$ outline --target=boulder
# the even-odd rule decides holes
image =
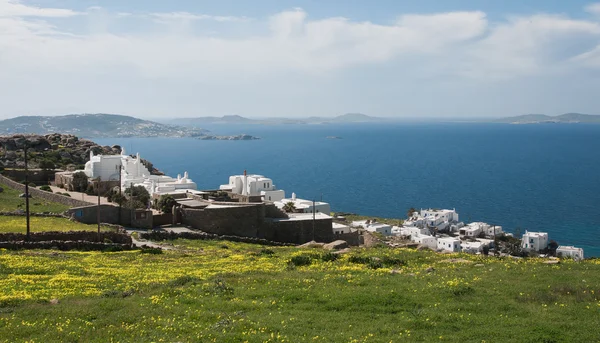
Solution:
[[[333,254],[342,255],[340,254],[345,254],[351,252],[351,249],[349,248],[346,248],[332,252]]]
[[[308,242],[298,246],[300,248],[324,248],[322,247],[326,244],[324,243],[320,243],[315,241],[312,241]]]
[[[337,240],[330,243],[325,244],[323,247],[324,249],[331,250],[339,250],[343,249],[348,248],[348,243],[345,241],[341,240]]]

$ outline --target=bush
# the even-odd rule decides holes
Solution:
[[[124,193],[128,196],[130,200],[134,199],[138,202],[145,204],[141,207],[136,207],[139,208],[146,208],[146,204],[149,202],[151,197],[149,193],[144,186],[131,186],[127,188],[126,188]]]
[[[140,253],[145,254],[162,254],[163,252],[163,250],[159,248],[142,248],[140,252]]]
[[[313,259],[309,256],[305,255],[298,255],[300,256],[295,256],[291,258],[288,262],[288,265],[297,267],[300,266],[307,266],[311,264],[312,260]]]
[[[73,191],[80,192],[85,192],[88,188],[89,181],[87,175],[83,172],[78,172],[73,174],[73,175],[72,185]]]
[[[320,256],[322,261],[327,262],[331,262],[335,261],[339,259],[339,255],[331,252],[327,252]]]
[[[43,185],[39,187],[40,190],[48,192],[52,192],[52,188],[51,190],[50,186],[46,185]]]
[[[174,198],[170,195],[161,195],[160,199],[158,200],[157,207],[162,213],[166,213],[168,214],[172,213],[172,209],[174,205],[178,205]]]

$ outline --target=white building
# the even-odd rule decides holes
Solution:
[[[295,193],[292,193],[292,198],[284,198],[280,200],[274,201],[274,205],[280,209],[283,209],[286,204],[292,202],[297,212],[302,213],[313,213],[313,204],[315,212],[323,213],[328,215],[332,212],[329,204],[325,202],[315,201],[302,199],[297,198]]]
[[[122,164],[122,155],[94,155],[93,151],[90,151],[90,161],[86,162],[85,167],[83,171],[89,179],[95,179],[100,178],[101,181],[114,181],[119,179],[120,168]]]
[[[429,235],[429,229],[425,228],[413,227],[404,227],[402,233],[406,236],[414,236]]]
[[[532,232],[526,231],[522,238],[521,246],[523,250],[534,251],[540,251],[546,249],[549,243],[548,238],[548,233],[542,232]]]
[[[361,227],[366,230],[370,232],[377,232],[387,236],[392,234],[392,226],[387,224],[380,223],[368,220],[364,220],[360,221],[353,221],[351,225],[354,227]]]
[[[247,196],[261,196],[263,201],[280,201],[285,198],[285,192],[282,190],[277,190],[272,180],[261,175],[247,175],[245,170],[243,175],[238,175],[230,176],[228,184],[220,186],[220,189],[230,191],[235,194]]]
[[[134,157],[128,156],[123,148],[120,155],[95,155],[90,151],[90,161],[87,162],[83,171],[89,178],[96,178],[100,177],[100,181],[118,181],[120,172],[121,180],[121,188],[124,190],[131,186],[142,186],[146,188],[151,195],[155,194],[160,195],[165,194],[184,193],[197,190],[197,186],[188,176],[186,171],[183,177],[179,175],[176,179],[165,175],[151,175],[151,173],[143,164],[139,153]]]
[[[332,230],[334,234],[344,234],[351,233],[356,231],[356,229],[352,229],[351,227],[339,223],[333,222],[332,225]]]
[[[459,231],[460,236],[463,237],[473,238],[478,237],[481,233],[487,237],[494,237],[494,233],[497,236],[503,233],[502,226],[496,226],[490,225],[486,223],[480,222],[474,222],[460,228]]]
[[[406,226],[427,227],[431,229],[436,229],[439,231],[450,229],[452,225],[455,225],[459,223],[459,218],[458,214],[455,210],[441,209],[443,210],[433,209],[428,209],[424,210],[422,208],[420,212],[415,212],[405,223]]]
[[[455,237],[443,237],[437,239],[437,249],[440,250],[448,251],[453,252],[460,252],[461,250],[461,240]]]
[[[165,175],[151,175],[151,173],[143,164],[139,152],[134,158],[125,154],[125,149],[123,149],[121,154],[122,168],[122,177],[121,186],[123,190],[132,186],[142,186],[146,188],[151,195],[158,195],[184,193],[195,191],[197,190],[197,186],[195,182],[189,178],[188,173],[185,171],[183,177],[179,174],[176,179]]]
[[[437,250],[437,238],[432,236],[426,235],[420,235],[412,236],[411,234],[411,241],[430,248],[435,250],[436,248]]]
[[[573,246],[559,246],[556,251],[557,256],[562,257],[568,257],[572,258],[576,260],[580,260],[584,259],[584,252],[582,248],[577,248]]]

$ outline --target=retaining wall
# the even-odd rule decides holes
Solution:
[[[99,233],[91,231],[85,231],[53,232],[47,231],[49,232],[36,232],[30,234],[30,242],[66,241],[79,241],[103,243],[107,240],[109,240],[113,243],[118,244],[132,245],[132,240],[130,236],[124,233],[110,232],[101,232]],[[26,234],[20,233],[2,233],[0,236],[0,242],[11,242],[26,241]]]
[[[153,226],[153,218],[151,210],[133,210],[106,204],[100,204],[100,222],[105,223],[122,225],[137,228],[151,229]],[[98,206],[86,204],[89,206],[78,207],[72,208],[67,211],[67,215],[77,221],[88,224],[93,224],[97,223],[97,216]]]
[[[154,231],[146,233],[141,233],[139,238],[158,241],[161,240],[173,240],[181,238],[183,239],[198,240],[226,240],[231,241],[265,245],[274,246],[295,246],[295,244],[276,242],[258,238],[211,234],[204,232],[184,232],[178,233],[163,231]]]

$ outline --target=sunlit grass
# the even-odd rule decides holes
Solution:
[[[25,210],[25,199],[18,196],[23,193],[0,183],[0,188],[3,188],[3,192],[0,193],[0,212],[12,212],[18,210]],[[34,196],[35,197],[30,198],[30,211],[33,213],[51,212],[52,213],[61,213],[67,210],[69,206],[51,202]]]
[[[600,265],[597,261],[575,262],[565,261],[557,265],[548,265],[537,259],[524,261],[401,249],[358,249],[333,261],[321,249],[301,249],[290,247],[269,247],[220,241],[193,241],[179,240],[173,242],[176,250],[153,255],[136,252],[102,253],[98,252],[0,251],[0,341],[88,341],[267,342],[399,342],[409,341],[500,342],[594,342],[600,339],[596,321],[600,313]],[[296,265],[289,261],[307,261],[306,265]]]

